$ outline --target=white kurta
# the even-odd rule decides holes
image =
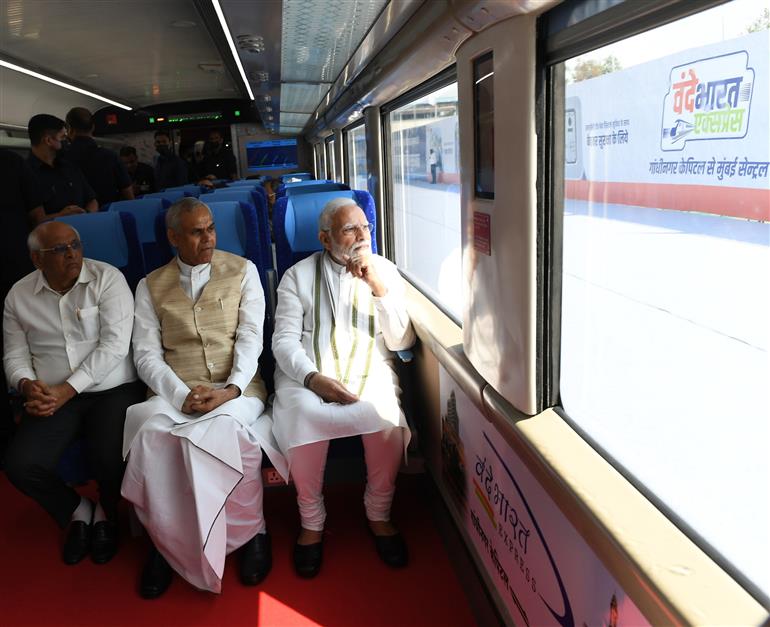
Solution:
[[[185,415],[180,409],[190,390],[163,359],[160,325],[144,279],[137,288],[133,346],[138,374],[158,395],[128,409],[124,433],[124,455],[129,457],[122,487],[122,495],[133,504],[138,517],[156,546],[175,570],[194,586],[214,592],[220,592],[225,556],[265,529],[262,511],[261,450],[266,452],[280,474],[288,476],[286,461],[279,451],[271,432],[271,421],[260,398],[240,396],[203,415]],[[243,390],[255,374],[262,345],[262,324],[264,313],[264,297],[255,266],[249,262],[242,283],[233,365],[228,381],[215,386],[221,388],[233,382]],[[180,261],[180,284],[189,297],[196,302],[210,278],[210,264],[190,267]]]
[[[398,426],[404,428],[404,447],[408,445],[410,433],[398,399],[400,388],[392,365],[393,351],[406,349],[413,344],[415,337],[405,305],[405,287],[396,267],[387,259],[374,255],[373,259],[377,272],[388,291],[382,298],[374,297],[365,282],[349,273],[326,253],[317,253],[296,264],[286,272],[278,288],[278,300],[272,346],[277,365],[275,376],[276,393],[273,410],[273,430],[281,450],[285,452],[294,447],[329,439],[376,432]],[[336,379],[360,397],[359,401],[351,404],[327,403],[303,385],[305,377],[314,370]]]

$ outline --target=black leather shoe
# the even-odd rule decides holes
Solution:
[[[141,597],[145,599],[153,599],[161,596],[168,588],[171,582],[173,571],[167,562],[160,553],[153,547],[141,575],[140,590]]]
[[[69,565],[73,565],[79,562],[88,554],[89,550],[91,535],[91,525],[82,521],[74,521],[70,523],[62,552],[62,558],[65,564]]]
[[[113,558],[117,551],[118,543],[118,531],[117,524],[113,521],[105,520],[93,524],[91,543],[91,561],[97,564],[103,564],[108,562]]]
[[[269,572],[272,566],[272,562],[271,543],[270,536],[266,534],[258,534],[246,543],[239,551],[239,574],[242,585],[257,585],[263,581]]]
[[[295,571],[300,577],[307,578],[314,578],[319,572],[321,567],[323,554],[323,541],[308,545],[294,544],[293,559]]]
[[[377,552],[381,560],[387,565],[393,568],[402,568],[408,565],[408,553],[406,545],[402,535],[398,532],[393,535],[381,536],[372,534]]]

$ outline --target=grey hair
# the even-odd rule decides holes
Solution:
[[[205,203],[194,197],[185,197],[175,202],[168,210],[165,217],[165,221],[166,227],[173,230],[178,233],[181,225],[181,214],[191,212],[200,207],[204,207],[213,218],[210,208]]]
[[[45,230],[52,223],[50,222],[44,222],[36,226],[29,234],[27,238],[27,247],[30,252],[37,252],[43,248],[39,236],[41,231]],[[80,240],[80,234],[74,226],[67,224],[74,233],[77,239]]]
[[[321,212],[318,219],[319,231],[330,231],[332,222],[335,214],[342,208],[352,206],[361,207],[351,198],[340,197],[331,200],[326,203]]]

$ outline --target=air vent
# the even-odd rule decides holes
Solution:
[[[225,72],[223,64],[219,63],[198,63],[198,68],[203,71],[208,73],[219,74],[224,74]]]
[[[251,71],[248,76],[252,80],[256,82],[268,82],[269,78],[268,72],[264,71]]]
[[[252,53],[259,53],[264,52],[265,48],[264,40],[262,36],[256,35],[243,34],[237,36],[237,44],[240,49]]]

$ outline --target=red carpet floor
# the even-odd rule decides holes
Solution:
[[[411,565],[403,570],[391,570],[379,561],[365,527],[360,485],[339,484],[328,487],[326,497],[328,514],[324,562],[320,576],[310,581],[295,576],[291,563],[291,547],[299,526],[292,488],[268,489],[264,506],[273,544],[273,569],[263,585],[250,589],[238,582],[235,555],[227,559],[221,596],[197,591],[177,576],[163,598],[144,602],[136,591],[138,576],[147,552],[147,539],[129,537],[127,509],[122,512],[122,546],[117,556],[108,565],[96,566],[87,559],[75,566],[65,566],[58,557],[63,536],[38,505],[17,492],[0,472],[0,554],[3,560],[0,575],[0,626],[39,625],[111,626],[115,625],[298,626],[470,626],[476,624],[420,492],[421,477],[401,476],[393,514],[409,545]]]

